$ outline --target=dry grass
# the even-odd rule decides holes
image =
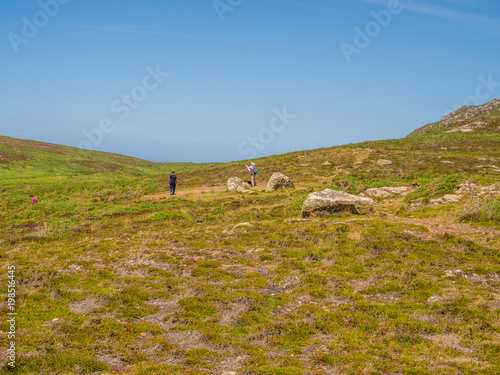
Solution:
[[[178,197],[166,195],[163,175],[142,169],[143,177],[118,173],[92,174],[78,179],[54,177],[28,180],[4,179],[0,188],[1,269],[12,263],[17,266],[18,295],[18,374],[232,374],[500,374],[500,267],[499,225],[480,215],[464,223],[462,202],[407,211],[407,204],[432,199],[454,191],[456,185],[470,179],[483,186],[499,180],[494,170],[475,171],[479,149],[488,156],[482,164],[496,163],[500,157],[495,134],[482,133],[468,142],[457,133],[432,133],[428,136],[274,156],[258,161],[260,186],[254,194],[225,193],[223,186],[228,176],[243,174],[238,163],[194,167],[181,173]],[[326,218],[300,219],[301,205],[308,193],[336,184],[357,194],[370,187],[412,185],[412,195],[376,200],[377,214],[361,217],[346,213]],[[297,188],[264,193],[264,182],[276,170],[295,179]],[[479,212],[496,197],[481,198],[465,211]],[[35,192],[41,203],[32,207],[26,197]],[[6,335],[1,335],[0,346],[7,346]],[[0,324],[3,333],[8,329],[5,319]],[[380,159],[390,160],[392,164],[378,165]],[[4,301],[0,306],[5,317],[7,305]]]

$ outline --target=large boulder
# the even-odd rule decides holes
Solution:
[[[248,190],[252,186],[246,182],[245,182],[238,177],[233,177],[229,178],[226,185],[227,189],[227,191],[237,191],[242,192]]]
[[[294,187],[294,184],[290,178],[285,175],[281,173],[275,172],[271,177],[268,182],[266,189],[266,192],[270,192],[286,187]]]
[[[329,189],[325,189],[325,190],[308,195],[302,207],[302,217],[317,216],[328,216],[332,214],[344,211],[348,211],[357,214],[367,214],[375,212],[373,199],[365,198],[349,194],[342,191],[337,191]]]

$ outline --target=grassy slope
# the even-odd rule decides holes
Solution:
[[[49,157],[34,150],[31,159],[17,160],[2,172],[0,212],[1,264],[16,264],[20,295],[18,299],[19,374],[107,374],[122,366],[130,373],[220,374],[224,371],[253,374],[500,374],[500,298],[499,283],[485,276],[500,272],[500,212],[493,210],[473,224],[460,223],[464,203],[406,211],[406,204],[452,193],[457,184],[468,179],[486,185],[499,181],[499,173],[481,165],[500,165],[498,119],[491,117],[491,128],[476,133],[446,133],[442,127],[415,137],[286,154],[257,160],[259,181],[265,181],[275,170],[286,173],[297,183],[297,189],[247,195],[218,192],[200,193],[197,187],[222,185],[232,175],[246,177],[243,162],[189,167],[181,171],[179,190],[189,192],[174,198],[159,194],[165,191],[164,174],[171,167],[95,153],[91,160],[120,165],[120,172],[106,172],[97,164],[72,178],[79,157],[67,149]],[[377,202],[377,215],[362,217],[346,214],[323,219],[299,220],[301,204],[310,191],[340,185],[358,193],[371,186],[413,184],[421,184],[410,196]],[[446,276],[446,271],[459,269],[482,278],[470,280]],[[37,193],[41,203],[34,207],[27,205],[29,193]],[[31,179],[18,179],[10,171],[30,171]],[[7,149],[8,155],[29,154],[22,150]],[[391,165],[377,165],[379,159],[391,160]],[[249,222],[252,226],[233,227],[240,222]],[[5,319],[0,324],[0,330],[7,331]],[[464,200],[472,205],[474,196]],[[3,335],[0,346],[7,346]]]
[[[144,160],[116,154],[99,152],[40,142],[0,136],[0,164],[2,180],[19,179],[26,181],[34,178],[76,176],[83,176],[109,173],[122,176],[141,176],[168,171],[174,167],[178,169],[193,166],[193,163],[154,163]]]

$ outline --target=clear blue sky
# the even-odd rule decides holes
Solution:
[[[362,141],[403,137],[419,126],[439,120],[444,114],[463,104],[483,103],[500,96],[500,2],[496,0],[401,0],[168,0],[7,0],[1,2],[0,47],[0,134],[9,136],[119,153],[156,161],[228,161]]]

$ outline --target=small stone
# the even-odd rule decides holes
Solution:
[[[434,303],[439,301],[443,299],[443,297],[439,295],[433,295],[435,296],[431,296],[427,301],[427,303]]]
[[[253,225],[247,222],[243,222],[245,223],[240,223],[234,226],[234,228],[242,227],[246,226],[248,227],[253,226]]]
[[[377,161],[377,165],[382,166],[387,165],[391,165],[393,162],[389,160],[384,159],[380,159]]]

